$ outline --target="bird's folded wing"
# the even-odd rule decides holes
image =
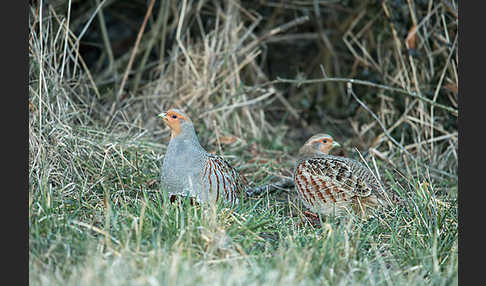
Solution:
[[[209,192],[216,192],[216,200],[223,198],[227,201],[233,201],[237,200],[244,187],[246,181],[230,164],[221,157],[212,154],[207,156],[207,161],[203,173],[203,180],[207,180],[208,184]]]

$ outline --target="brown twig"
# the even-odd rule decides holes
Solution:
[[[167,14],[167,10],[166,5],[160,5],[160,9],[155,24],[151,27],[152,36],[149,41],[146,48],[139,65],[138,70],[135,76],[133,87],[133,92],[136,92],[140,83],[141,78],[144,68],[156,39],[160,35],[159,32],[160,29],[165,22],[166,17],[163,16]],[[162,34],[162,38],[165,38],[165,34]],[[159,56],[163,59],[163,54]]]
[[[276,190],[280,190],[285,188],[289,188],[294,186],[294,181],[290,179],[286,178],[283,178],[275,183],[265,184],[264,185],[251,188],[247,188],[245,191],[248,197],[249,196],[257,196],[265,192],[266,193],[271,192]]]
[[[367,111],[371,114],[371,115],[381,127],[385,134],[390,140],[393,143],[397,146],[414,161],[414,162],[423,167],[430,168],[430,171],[431,170],[446,176],[455,178],[456,176],[448,173],[442,170],[439,170],[430,166],[424,164],[420,162],[416,159],[414,157],[407,149],[394,138],[391,136],[386,127],[376,114],[367,107],[366,104],[361,101],[352,90],[352,85],[351,83],[347,83],[347,92]]]
[[[450,112],[457,117],[458,111],[450,107],[437,103],[432,100],[417,94],[417,93],[398,88],[396,88],[384,85],[372,83],[372,82],[362,80],[345,78],[324,78],[304,80],[283,79],[278,77],[277,79],[264,84],[265,85],[279,83],[294,83],[298,85],[305,84],[309,84],[327,82],[345,82],[351,84],[357,84],[369,86],[386,90],[412,96],[437,107],[444,109]]]
[[[116,100],[114,105],[113,105],[111,113],[113,114],[113,113],[115,109],[115,104],[118,105],[119,102],[130,70],[134,60],[136,54],[138,49],[139,43],[143,34],[147,22],[152,10],[155,0],[151,0],[151,1],[148,8],[143,22],[136,39],[135,45],[130,57],[129,62],[126,69],[119,89],[117,95]]]
[[[275,28],[254,40],[252,43],[245,47],[241,53],[245,53],[246,51],[250,50],[258,44],[265,41],[271,37],[275,35],[283,32],[291,28],[301,24],[309,20],[309,16],[304,16],[295,19],[289,22]]]

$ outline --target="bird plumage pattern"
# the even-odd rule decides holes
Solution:
[[[194,198],[198,203],[203,202],[214,202],[220,200],[233,204],[237,204],[244,193],[244,189],[247,184],[246,179],[242,176],[225,160],[222,157],[209,153],[200,145],[191,120],[185,113],[177,109],[170,109],[169,111],[159,114],[171,130],[171,138],[163,162],[161,170],[161,181],[163,189],[171,195],[190,197]]]
[[[381,185],[369,169],[359,162],[349,158],[334,156],[328,154],[333,147],[340,146],[330,135],[324,134],[317,134],[310,138],[299,151],[299,158],[295,167],[294,174],[294,180],[298,194],[305,206],[312,211],[327,215],[332,213],[339,214],[351,209],[362,210],[370,206],[389,205],[399,200],[397,196],[389,192],[382,189]]]

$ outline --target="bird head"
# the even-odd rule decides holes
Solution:
[[[332,136],[327,134],[316,134],[306,141],[305,143],[300,150],[299,153],[303,153],[320,154],[320,153],[329,154],[329,152],[332,148],[341,146],[338,142],[334,140]]]
[[[183,112],[177,109],[173,108],[165,112],[158,114],[159,117],[161,117],[171,130],[171,137],[174,138],[177,136],[186,129],[193,129],[192,122],[188,116]]]

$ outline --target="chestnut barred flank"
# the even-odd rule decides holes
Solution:
[[[240,196],[244,191],[244,187],[247,183],[244,177],[239,175],[235,169],[230,164],[220,157],[209,153],[202,177],[202,180],[208,182],[208,192],[215,192],[215,198],[217,202],[221,198],[232,203],[232,204],[237,202]]]

